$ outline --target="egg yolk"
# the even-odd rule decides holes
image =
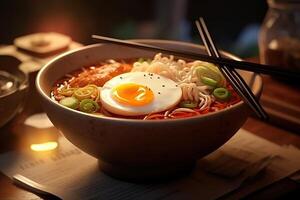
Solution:
[[[152,102],[154,98],[154,95],[151,89],[145,86],[133,83],[125,83],[127,84],[122,84],[117,86],[113,89],[112,94],[113,98],[120,103],[127,105],[136,106],[142,106],[148,104]]]

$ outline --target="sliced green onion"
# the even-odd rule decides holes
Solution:
[[[91,99],[85,99],[81,101],[80,104],[79,108],[81,112],[82,111],[88,113],[96,112],[99,108],[99,107],[98,103]]]
[[[59,95],[60,94],[64,96],[65,96],[69,97],[73,95],[74,91],[78,90],[76,89],[78,88],[70,88],[64,87],[58,90]]]
[[[218,82],[213,79],[203,76],[202,78],[201,76],[201,79],[202,83],[203,83],[210,86],[215,87],[216,87],[218,83],[216,83]]]
[[[79,88],[75,90],[73,96],[74,96],[78,99],[81,100],[86,99],[93,98],[94,95],[96,98],[96,100],[99,95],[99,91],[97,86],[92,84],[89,85],[85,86],[86,87]]]
[[[139,58],[137,62],[142,63],[146,60],[143,58]]]
[[[210,69],[211,70],[212,70],[217,73],[221,73],[218,68],[218,67],[211,63],[205,62],[203,62],[202,65]]]
[[[209,65],[207,65],[207,67],[219,74],[221,79],[218,83],[218,86],[221,87],[225,86],[226,84],[226,80],[222,73],[221,72],[218,67],[213,64],[209,63]]]
[[[196,108],[198,106],[197,102],[187,101],[184,101],[180,102],[179,106],[183,108]]]
[[[144,62],[151,63],[152,60],[150,59],[143,58],[139,58],[137,62],[142,63]]]
[[[58,102],[62,105],[73,109],[74,109],[78,108],[79,102],[79,100],[74,97],[67,97],[62,99]]]
[[[80,100],[82,100],[88,98],[93,94],[93,90],[89,88],[84,87],[82,88],[77,89],[74,93],[74,96]]]
[[[217,85],[215,86],[223,87],[226,83],[226,81],[224,77],[218,68],[214,65],[210,63],[203,62],[202,65],[198,66],[196,69],[196,73],[198,77],[199,80],[205,84],[206,84],[202,79],[201,77],[206,77],[212,79],[217,82]]]
[[[206,77],[212,79],[218,83],[221,81],[221,77],[219,73],[215,71],[210,69],[210,68],[203,66],[198,66],[196,69],[196,73],[198,77],[198,79],[202,81],[202,77]]]
[[[225,101],[229,99],[231,95],[229,91],[225,88],[217,88],[213,91],[213,95],[219,100]]]

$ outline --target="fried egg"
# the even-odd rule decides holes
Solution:
[[[153,73],[139,72],[129,72],[117,76],[113,78],[105,83],[101,90],[100,97],[102,105],[105,109],[112,113],[125,116],[132,116],[145,115],[150,113],[154,113],[164,111],[177,105],[181,99],[182,95],[182,91],[180,87],[172,80],[162,76]]]

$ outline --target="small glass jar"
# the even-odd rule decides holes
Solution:
[[[288,69],[291,69],[300,72],[300,0],[268,0],[269,9],[267,13],[261,28],[259,36],[260,62],[264,64],[275,65]]]

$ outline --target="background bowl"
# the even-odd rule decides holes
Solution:
[[[21,62],[16,58],[11,56],[1,55],[0,56],[0,70],[3,71],[7,72],[12,75],[13,75],[17,78],[19,83],[18,87],[14,90],[6,94],[2,95],[0,95],[0,128],[4,125],[16,115],[21,109],[24,103],[25,97],[28,87],[28,76],[24,72],[19,69],[19,66]]]
[[[99,61],[112,58],[119,59],[146,57],[153,57],[156,52],[147,51],[121,46],[110,44],[97,44],[84,47],[80,49],[64,54],[47,64],[39,73],[36,80],[36,84],[41,97],[44,108],[50,119],[53,123],[65,136],[69,140],[75,145],[89,154],[99,159],[100,168],[105,172],[115,177],[122,178],[140,180],[167,177],[178,175],[183,172],[192,167],[198,159],[215,150],[232,137],[243,124],[247,118],[250,112],[248,107],[242,102],[224,110],[197,117],[191,118],[172,120],[147,121],[94,116],[64,107],[54,101],[49,97],[51,89],[55,82],[69,72],[84,66],[93,65]],[[205,52],[202,46],[181,42],[157,40],[135,40],[148,44],[194,52]],[[262,88],[262,81],[260,77],[248,72],[240,72],[248,83],[252,85],[253,92],[259,96]],[[229,57],[235,59],[239,58],[224,52],[223,56]]]

